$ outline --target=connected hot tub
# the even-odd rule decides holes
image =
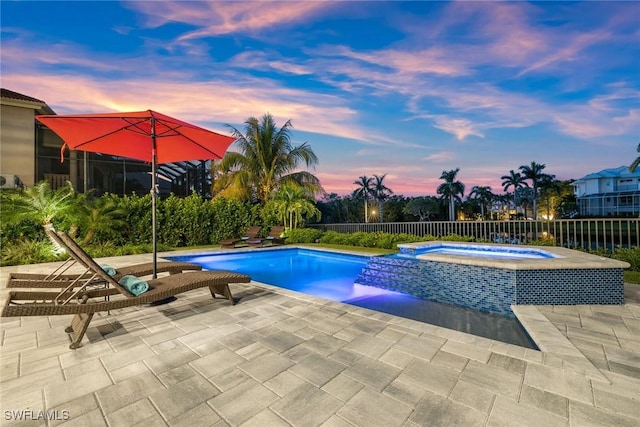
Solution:
[[[624,298],[623,269],[629,267],[628,263],[560,247],[545,247],[463,243],[433,241],[398,245],[400,252],[391,256],[373,257],[358,278],[357,283],[403,292],[420,298],[457,305],[482,311],[512,316],[511,304],[558,305],[599,304],[623,304]]]

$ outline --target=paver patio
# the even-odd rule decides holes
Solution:
[[[131,308],[95,315],[80,350],[69,350],[69,339],[64,330],[70,316],[3,318],[0,327],[0,400],[3,425],[38,426],[128,426],[133,425],[208,426],[388,426],[462,425],[495,426],[505,425],[640,426],[640,285],[626,285],[626,304],[621,306],[519,306],[516,313],[543,351],[537,351],[253,282],[231,286],[238,303],[232,307],[223,299],[212,299],[207,289],[181,294],[178,300],[164,306]],[[0,277],[4,304],[6,277],[10,271],[49,272],[53,264],[1,268]],[[114,266],[149,260],[148,254],[100,260]]]

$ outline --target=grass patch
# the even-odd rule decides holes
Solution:
[[[626,270],[622,273],[624,273],[624,282],[627,283],[640,284],[640,271],[636,271]]]

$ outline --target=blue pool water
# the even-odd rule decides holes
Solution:
[[[256,281],[328,299],[449,328],[529,348],[536,348],[516,319],[477,311],[452,305],[423,300],[405,294],[353,283],[368,261],[369,257],[314,250],[292,248],[288,249],[242,251],[227,253],[175,256],[168,259],[197,263],[210,270],[220,269],[238,272],[249,275]]]
[[[457,244],[430,244],[423,247],[405,248],[401,247],[401,251],[400,256],[410,256],[424,254],[437,254],[458,255],[499,259],[546,259],[555,258],[555,255],[543,250],[527,248],[511,247],[484,246],[476,244],[471,245]]]

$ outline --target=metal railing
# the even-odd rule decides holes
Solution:
[[[497,243],[524,244],[542,240],[558,246],[573,248],[592,249],[605,248],[610,250],[617,247],[640,247],[640,218],[618,219],[601,219],[581,219],[522,221],[445,221],[423,222],[378,223],[315,224],[310,227],[334,231],[342,233],[369,232],[405,233],[420,236],[431,236],[440,237],[455,234]]]
[[[51,189],[54,190],[64,187],[66,184],[66,182],[70,180],[70,175],[66,174],[44,174],[44,180],[48,182]]]

